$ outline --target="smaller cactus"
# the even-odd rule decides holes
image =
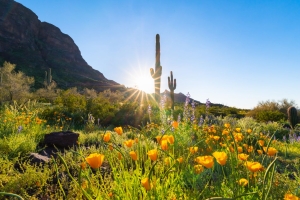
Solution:
[[[47,71],[45,71],[45,85],[48,86],[50,85],[52,81],[51,68],[49,68],[47,73]]]
[[[298,121],[297,110],[295,107],[292,106],[287,109],[288,119],[289,122],[291,127],[293,128],[291,129],[294,129]]]
[[[171,109],[174,110],[174,91],[176,88],[176,79],[173,80],[173,74],[171,70],[170,75],[170,77],[168,77],[168,85],[170,90],[171,104]]]

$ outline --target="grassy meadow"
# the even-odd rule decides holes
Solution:
[[[182,106],[182,110],[171,112],[163,103],[157,111],[149,106],[146,112],[148,122],[137,127],[126,125],[119,126],[113,125],[103,125],[91,114],[82,117],[82,121],[75,121],[76,115],[75,111],[66,113],[63,105],[60,109],[54,105],[41,104],[33,100],[26,103],[7,104],[1,107],[0,119],[0,199],[7,199],[136,199],[140,200],[145,199],[246,199],[300,199],[300,150],[299,129],[285,129],[280,122],[259,122],[251,117],[235,118],[231,116],[220,117],[209,114],[209,108],[205,114],[199,116],[195,115],[195,106],[187,102]],[[78,145],[52,156],[49,162],[37,164],[31,162],[29,154],[42,151],[44,147],[43,142],[45,134],[52,132],[70,130],[79,134]],[[176,119],[172,117],[177,113]]]

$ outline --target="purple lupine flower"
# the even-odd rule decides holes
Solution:
[[[210,107],[211,102],[210,102],[208,98],[206,101],[206,115],[208,115],[208,110]]]
[[[201,114],[198,126],[202,126],[204,122],[204,119],[202,115]]]
[[[161,105],[162,110],[163,109],[165,105],[166,99],[166,92],[165,90],[163,97],[162,99],[161,97],[161,103],[160,101]]]
[[[208,98],[206,101],[206,108],[208,109],[210,106],[211,103]]]
[[[195,109],[195,104],[194,99],[191,104],[193,109]]]
[[[191,122],[194,122],[195,118],[195,113],[194,115],[195,111],[195,104],[194,99],[191,104],[192,106],[192,111]]]
[[[178,121],[179,124],[181,120],[181,115],[179,113],[178,117],[177,121]]]
[[[186,107],[187,107],[190,101],[190,94],[188,93],[186,97],[185,106]]]
[[[186,123],[187,122],[189,121],[191,116],[190,115],[190,111],[188,106],[190,101],[190,96],[189,92],[186,96],[186,98],[183,114],[183,119]]]

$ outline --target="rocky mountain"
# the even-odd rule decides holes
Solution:
[[[78,47],[70,36],[61,32],[59,28],[47,22],[41,22],[36,14],[29,9],[18,3],[12,0],[0,0],[0,67],[5,60],[16,65],[16,70],[20,70],[28,76],[33,76],[35,79],[35,87],[42,87],[45,79],[45,71],[51,68],[53,80],[57,83],[58,87],[63,88],[75,87],[82,88],[93,88],[98,91],[110,88],[111,90],[124,88],[125,87],[111,80],[106,79],[102,73],[94,69],[82,58],[81,53]]]

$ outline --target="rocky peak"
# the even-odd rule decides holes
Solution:
[[[99,91],[110,88],[111,90],[123,88],[116,82],[106,79],[103,74],[89,66],[82,57],[78,47],[70,36],[61,32],[59,28],[49,23],[40,21],[35,13],[21,4],[11,0],[0,0],[0,66],[5,61],[13,63],[17,65],[16,69],[22,71],[27,75],[35,78],[37,87],[41,87],[45,76],[45,72],[48,68],[52,68],[52,78],[57,82],[59,87],[66,88],[75,86],[81,88],[93,88]]]

